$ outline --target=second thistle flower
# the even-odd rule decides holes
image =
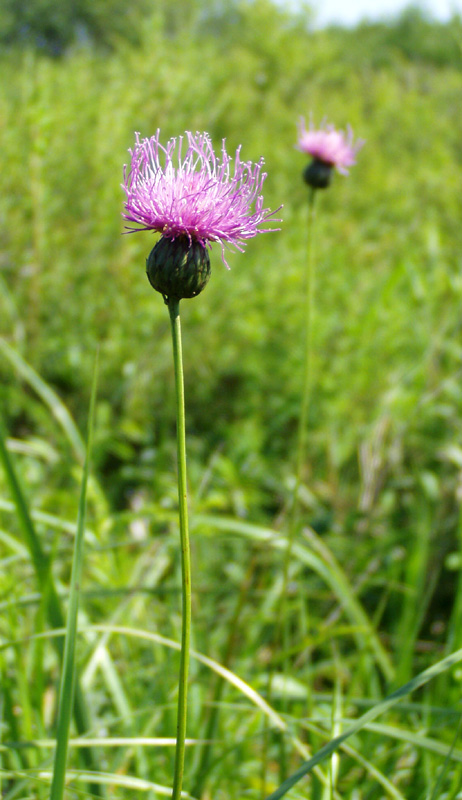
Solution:
[[[333,125],[323,125],[316,130],[311,122],[307,131],[303,117],[299,124],[298,149],[312,156],[313,160],[304,171],[304,181],[314,189],[327,188],[330,184],[333,167],[343,174],[348,174],[348,168],[356,163],[356,154],[363,145],[365,140],[359,139],[353,144],[353,133],[349,125],[346,134],[340,130],[336,130]]]
[[[185,132],[185,136],[171,138],[164,147],[160,142],[160,130],[153,137],[141,139],[137,133],[129,170],[125,166],[123,187],[126,195],[123,217],[139,226],[127,229],[131,232],[142,230],[153,230],[161,233],[161,238],[153,249],[147,261],[148,277],[153,287],[166,297],[179,299],[196,296],[205,287],[210,275],[210,264],[208,248],[214,241],[222,245],[222,259],[226,266],[225,247],[230,246],[242,251],[247,239],[274,229],[265,225],[277,212],[264,207],[261,192],[266,175],[262,170],[263,158],[256,164],[241,161],[239,147],[233,160],[227,153],[223,142],[220,155],[215,155],[209,134]]]

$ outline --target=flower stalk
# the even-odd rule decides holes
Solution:
[[[289,679],[290,625],[288,606],[289,572],[299,516],[298,501],[306,452],[307,432],[310,400],[312,385],[314,294],[315,275],[314,262],[314,243],[315,201],[316,189],[311,187],[309,191],[308,206],[307,252],[303,283],[304,311],[304,322],[303,377],[297,440],[294,485],[289,499],[287,516],[288,522],[286,547],[283,554],[281,600],[277,607],[275,617],[275,644],[279,651],[283,677]],[[269,735],[267,723],[265,719],[262,765],[262,794],[266,795]],[[281,782],[285,779],[285,739],[280,738],[279,762]],[[272,702],[274,671],[273,667],[269,672],[267,688],[267,702]],[[288,711],[285,694],[282,705],[284,712]]]
[[[308,203],[307,258],[304,276],[304,345],[303,378],[297,441],[295,480],[289,508],[289,518],[288,533],[283,565],[282,600],[280,607],[280,616],[283,628],[281,643],[284,655],[284,675],[288,676],[288,667],[286,654],[289,648],[288,615],[287,611],[289,574],[289,570],[298,518],[298,501],[306,452],[308,418],[310,398],[313,380],[313,332],[315,272],[314,267],[314,244],[315,200],[316,192],[315,188],[310,188]]]
[[[289,674],[288,653],[290,648],[289,633],[288,594],[289,570],[299,515],[299,495],[302,482],[304,464],[306,456],[307,434],[310,400],[313,382],[313,331],[315,276],[314,242],[315,208],[316,189],[310,188],[308,200],[308,216],[306,268],[304,272],[304,285],[303,289],[304,303],[304,323],[303,378],[297,441],[295,480],[289,508],[288,533],[283,565],[282,600],[280,607],[280,616],[282,623],[282,633],[283,673],[287,678]]]
[[[183,781],[185,748],[191,618],[191,573],[188,522],[185,431],[184,389],[179,304],[181,299],[195,297],[205,288],[210,276],[209,248],[214,241],[221,244],[223,261],[226,266],[225,246],[242,252],[248,239],[274,229],[265,225],[279,220],[274,217],[277,212],[264,207],[261,191],[266,175],[263,171],[263,158],[256,163],[242,161],[239,146],[233,159],[227,154],[224,139],[220,155],[215,155],[209,134],[186,131],[184,136],[169,139],[165,146],[161,144],[159,129],[153,137],[141,139],[136,133],[129,166],[125,165],[123,188],[126,196],[122,218],[129,222],[128,232],[151,230],[162,234],[146,261],[147,276],[152,287],[162,295],[169,310],[172,334],[176,395],[179,511],[181,550],[182,590],[182,625],[176,745],[172,800],[179,800]]]
[[[305,302],[304,359],[302,398],[301,402],[297,449],[296,480],[294,491],[293,502],[294,508],[292,512],[296,518],[297,500],[301,482],[306,447],[309,404],[312,384],[313,340],[314,292],[315,277],[314,262],[314,243],[315,205],[316,189],[310,187],[308,202],[308,223],[307,258],[305,275],[304,298]],[[291,524],[292,530],[295,524]]]
[[[175,382],[177,433],[178,485],[182,583],[182,627],[178,694],[177,733],[172,800],[179,800],[183,781],[187,712],[187,700],[191,627],[191,566],[188,521],[186,457],[184,389],[181,331],[179,305],[180,301],[176,298],[168,298],[166,302],[169,310],[172,336]]]

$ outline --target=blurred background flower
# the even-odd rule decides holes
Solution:
[[[348,174],[348,168],[356,163],[356,154],[364,143],[361,139],[353,143],[353,132],[348,125],[346,134],[340,130],[336,130],[334,126],[325,122],[317,129],[310,120],[309,130],[305,126],[305,121],[302,117],[299,124],[298,150],[310,155],[316,160],[333,167],[343,174]]]

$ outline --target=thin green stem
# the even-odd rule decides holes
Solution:
[[[296,479],[292,496],[289,538],[293,539],[293,531],[296,526],[298,505],[298,496],[302,480],[303,466],[306,454],[307,430],[309,406],[312,387],[313,363],[313,328],[314,306],[315,273],[314,266],[314,236],[315,214],[315,200],[316,190],[311,188],[309,196],[308,215],[307,250],[307,262],[305,274],[304,299],[305,324],[304,333],[304,361],[302,395],[298,430],[296,472]]]
[[[301,399],[297,441],[297,450],[295,480],[289,511],[288,540],[284,558],[281,615],[284,627],[283,646],[287,650],[287,593],[290,563],[298,518],[298,501],[306,453],[307,432],[309,405],[312,387],[313,339],[314,293],[314,234],[315,212],[315,190],[311,188],[309,196],[308,211],[307,254],[306,270],[304,276],[304,352],[302,394]]]
[[[187,712],[187,694],[191,625],[191,570],[188,525],[186,460],[184,387],[179,300],[171,298],[166,301],[170,312],[172,336],[176,394],[178,483],[182,581],[182,628],[177,719],[177,732],[172,800],[179,800],[181,794],[184,765]]]
[[[314,294],[315,282],[314,257],[315,190],[310,188],[308,204],[307,255],[303,292],[304,299],[303,378],[297,440],[297,451],[295,467],[295,480],[288,511],[288,525],[287,544],[284,554],[282,573],[281,602],[278,606],[275,623],[275,642],[281,647],[282,653],[283,675],[288,676],[289,631],[288,598],[289,571],[298,520],[298,501],[306,453],[307,433],[309,406],[312,386]],[[264,744],[262,787],[265,794],[268,731],[265,731]],[[271,703],[273,670],[270,670],[268,682],[268,702]],[[285,770],[284,752],[280,752],[281,776]],[[281,742],[282,751],[285,745]]]
[[[307,432],[309,405],[312,387],[313,339],[314,293],[314,234],[315,212],[315,190],[311,188],[309,196],[308,211],[307,256],[306,268],[304,278],[304,354],[302,391],[297,441],[297,450],[295,480],[289,508],[289,520],[287,545],[284,556],[283,571],[282,600],[280,607],[283,630],[282,648],[285,652],[288,646],[287,593],[289,577],[289,570],[298,518],[298,499],[301,484],[306,453]]]

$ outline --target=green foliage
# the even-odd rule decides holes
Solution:
[[[388,24],[380,23],[363,23],[350,30],[332,27],[328,33],[337,42],[343,53],[348,52],[347,59],[359,67],[368,65],[377,67],[386,66],[392,68],[399,63],[409,63],[430,64],[436,67],[452,66],[459,67],[461,60],[462,26],[460,15],[455,15],[449,23],[439,23],[432,19],[418,6],[411,5],[397,17],[389,20]]]
[[[137,130],[148,136],[160,126],[163,139],[187,129],[208,130],[217,144],[225,135],[230,153],[242,142],[242,158],[266,160],[265,203],[273,208],[284,202],[282,231],[249,241],[245,255],[229,254],[230,273],[213,247],[211,281],[199,298],[182,302],[193,553],[194,649],[221,662],[266,697],[269,667],[290,661],[290,683],[276,676],[269,703],[281,724],[236,682],[217,690],[206,662],[193,659],[189,737],[202,738],[213,707],[219,709],[206,775],[197,778],[196,745],[188,746],[185,787],[203,786],[202,798],[264,797],[261,762],[265,752],[267,794],[384,695],[462,645],[462,614],[460,485],[462,462],[460,170],[462,159],[460,20],[438,25],[412,12],[389,24],[312,31],[310,11],[286,12],[266,0],[227,3],[165,2],[132,25],[112,4],[91,4],[92,14],[114,7],[113,29],[104,17],[101,37],[89,29],[87,47],[74,47],[80,21],[58,3],[42,19],[63,15],[68,33],[56,33],[61,60],[37,52],[37,29],[21,48],[13,16],[27,11],[3,3],[0,22],[14,45],[1,53],[0,124],[0,336],[0,392],[17,471],[60,598],[66,603],[82,464],[82,446],[96,345],[102,351],[81,606],[85,629],[78,642],[78,662],[93,721],[90,732],[113,797],[122,798],[148,785],[171,786],[172,749],[145,739],[174,735],[177,653],[167,643],[93,628],[101,622],[178,641],[180,628],[174,396],[168,313],[145,277],[145,260],[156,239],[148,233],[123,235],[121,175]],[[5,476],[0,474],[0,613],[4,796],[47,797],[60,658],[46,638],[29,638],[48,627],[39,584]],[[326,800],[332,768],[334,797],[456,798],[460,790],[460,668],[443,673],[415,696],[348,741],[349,748],[287,796]],[[302,374],[303,312],[300,301],[305,261],[306,190],[300,177],[307,160],[295,149],[297,117],[311,113],[368,140],[348,178],[336,174],[332,187],[319,198],[313,389],[301,499],[302,517],[290,570],[291,651],[285,656],[274,648],[274,618],[280,602],[282,554],[291,492]],[[71,739],[70,768],[85,768],[82,749]],[[275,728],[264,734],[262,715],[274,720]],[[137,33],[138,46],[123,37]],[[116,746],[114,736],[132,739]]]
[[[129,3],[119,0],[60,0],[59,4],[51,0],[32,0],[28,2],[12,0],[3,0],[0,10],[0,45],[6,46],[17,45],[28,45],[47,52],[51,55],[60,55],[74,43],[91,44],[106,48],[112,48],[120,38],[136,42],[143,16],[149,6],[148,0],[133,0]]]

